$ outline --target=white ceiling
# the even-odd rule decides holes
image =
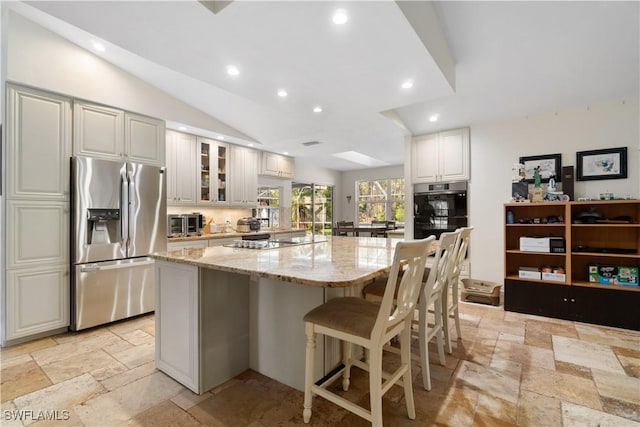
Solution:
[[[317,165],[336,170],[360,169],[366,167],[332,155],[353,150],[376,159],[379,164],[402,164],[404,132],[398,121],[414,135],[584,105],[600,101],[637,97],[640,89],[640,2],[621,2],[436,2],[408,18],[394,1],[304,2],[234,1],[215,14],[196,1],[28,2],[34,7],[72,25],[60,33],[77,44],[90,48],[85,32],[106,42],[107,52],[97,54],[179,98],[263,144],[262,149],[312,159]],[[431,52],[437,52],[424,37],[419,25],[438,31],[429,21],[428,10],[433,9],[448,45],[448,53],[455,63],[455,80],[451,86]],[[340,27],[330,22],[334,9],[345,8],[351,20]],[[236,77],[226,75],[226,65],[235,63],[242,73]],[[399,87],[405,79],[413,79],[414,87],[408,90]],[[279,88],[285,88],[290,96],[281,99],[275,94]],[[307,148],[300,143],[315,140],[322,143]],[[441,119],[433,124],[427,117],[438,113]],[[311,109],[318,104],[325,110],[319,114]]]

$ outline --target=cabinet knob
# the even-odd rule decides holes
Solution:
[[[563,298],[563,301],[566,302],[569,300],[567,298]]]
[[[571,298],[570,302],[571,301],[573,303],[575,303],[575,298]]]

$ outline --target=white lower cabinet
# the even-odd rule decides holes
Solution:
[[[201,394],[239,374],[249,368],[249,276],[207,269],[200,270],[194,266],[156,260],[156,367],[161,370],[194,392]]]
[[[182,384],[196,393],[200,393],[199,376],[200,372],[199,363],[199,351],[198,338],[199,334],[198,309],[198,268],[193,266],[155,260],[155,269],[156,285],[155,289],[156,303],[155,329],[156,333],[156,366]]]
[[[63,265],[46,268],[18,269],[7,271],[7,283],[6,292],[7,306],[13,308],[6,313],[6,329],[4,341],[11,340],[57,329],[68,327],[70,310],[69,303],[69,265]]]

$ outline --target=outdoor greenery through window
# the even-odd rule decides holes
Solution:
[[[274,228],[272,229],[279,228],[280,224],[280,187],[258,187],[258,203],[259,207],[257,209],[253,209],[253,216],[259,219],[261,223],[261,228],[265,229]]]
[[[404,178],[392,178],[390,179],[357,181],[358,223],[370,223],[375,220],[404,222],[405,215],[404,206],[405,197],[404,188]]]
[[[292,187],[291,199],[292,213],[292,227],[297,228],[303,228],[307,229],[307,234],[331,235],[332,230],[332,222],[333,206],[332,202],[333,190],[333,186],[328,186],[313,184],[302,184],[294,183]]]

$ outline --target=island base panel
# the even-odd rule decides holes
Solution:
[[[243,372],[249,368],[249,275],[206,269],[200,269],[200,309],[199,329],[201,348],[200,353],[201,393],[209,390]]]
[[[324,302],[324,288],[307,286],[258,277],[250,283],[250,328],[251,332],[250,351],[250,365],[252,369],[298,390],[304,390],[306,339],[303,318],[306,313]],[[324,374],[324,340],[318,335],[316,346],[314,373],[317,378],[322,378]]]

